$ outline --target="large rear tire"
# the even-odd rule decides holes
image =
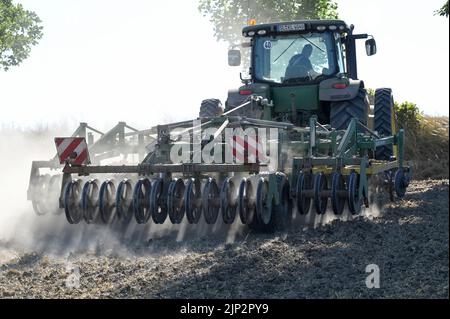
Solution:
[[[223,113],[223,108],[220,100],[218,99],[207,99],[202,101],[199,113],[199,117],[202,118],[207,118],[219,116]]]
[[[374,114],[374,130],[377,131],[380,136],[389,136],[395,133],[394,105],[394,101],[391,88],[380,88],[375,91]],[[379,160],[389,160],[393,154],[393,145],[386,145],[377,148],[375,154],[375,158]]]
[[[365,88],[361,86],[356,97],[351,100],[335,102],[332,102],[330,108],[330,123],[332,127],[338,130],[346,130],[352,118],[357,118],[363,125],[367,126],[368,120],[369,102],[366,90]]]

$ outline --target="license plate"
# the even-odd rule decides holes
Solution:
[[[301,31],[305,30],[305,24],[301,23],[302,24],[282,24],[278,26],[278,31],[281,32],[297,31]]]

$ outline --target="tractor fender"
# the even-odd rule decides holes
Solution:
[[[250,95],[255,95],[264,97],[269,99],[269,86],[266,84],[254,83],[244,85],[236,89],[232,89],[228,91],[228,95],[225,104],[225,112],[235,107],[240,105],[245,102],[249,99]],[[240,93],[246,90],[246,94],[242,94]]]
[[[345,78],[333,78],[322,81],[319,86],[319,101],[340,101],[351,100],[355,98],[358,94],[360,87],[364,87],[364,83],[360,80],[356,80]],[[337,84],[338,85],[342,85],[342,88],[337,88],[333,87]]]

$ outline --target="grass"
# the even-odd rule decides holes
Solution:
[[[415,179],[449,179],[449,117],[443,117],[422,116],[419,120],[419,127],[415,129],[409,129],[405,126],[405,157],[413,162],[413,175]]]

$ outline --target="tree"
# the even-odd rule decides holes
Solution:
[[[435,14],[442,16],[448,17],[449,13],[449,2],[447,1],[440,9],[435,12]]]
[[[29,56],[32,46],[37,44],[39,39],[41,39],[43,27],[40,25],[41,21],[36,13],[24,9],[21,4],[13,4],[11,0],[0,0],[0,68],[6,71],[12,66],[16,66],[18,65]]]
[[[285,1],[273,0],[200,0],[199,10],[205,17],[209,17],[214,26],[215,37],[219,40],[227,41],[231,46],[239,43],[243,26],[247,25],[247,20],[254,19],[259,23],[265,23],[305,19],[334,19],[338,18],[337,7],[337,2],[330,0],[287,0]]]

